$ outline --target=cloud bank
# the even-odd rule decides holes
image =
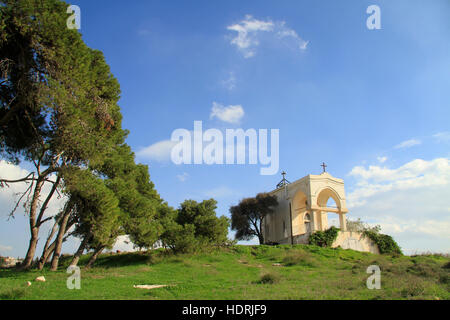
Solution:
[[[356,187],[347,196],[347,202],[350,210],[349,219],[360,217],[364,221],[374,224],[380,224],[383,232],[392,235],[399,243],[406,253],[423,252],[429,251],[450,252],[450,161],[446,158],[438,158],[431,160],[415,159],[397,168],[392,168],[377,166],[370,166],[366,168],[362,166],[356,166],[351,171],[349,175],[356,179]]]

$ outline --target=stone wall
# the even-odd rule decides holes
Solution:
[[[380,254],[378,247],[372,240],[367,237],[364,237],[362,233],[358,232],[346,231],[339,231],[337,238],[331,247],[340,247],[344,249],[350,249],[358,251],[370,252],[376,254]]]
[[[372,240],[367,237],[364,237],[362,233],[358,232],[346,231],[339,231],[338,235],[335,241],[332,246],[332,248],[340,247],[343,249],[351,249],[356,251],[369,252],[376,254],[380,254],[378,247]],[[301,234],[303,235],[293,236],[293,244],[309,244],[309,234]],[[276,243],[283,244],[291,244],[291,237],[285,237]]]

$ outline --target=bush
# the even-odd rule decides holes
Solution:
[[[442,274],[441,276],[440,274],[439,281],[440,283],[450,285],[450,276],[447,274]]]
[[[363,235],[368,237],[377,244],[381,254],[397,254],[401,255],[403,254],[400,248],[393,238],[391,236],[383,234],[380,234],[375,231],[369,230],[363,231]]]
[[[310,235],[309,240],[309,244],[314,245],[316,245],[322,247],[331,247],[333,243],[336,239],[339,232],[339,229],[333,226],[331,227],[325,231],[317,231]]]
[[[174,253],[189,253],[208,250],[214,247],[221,246],[229,246],[235,243],[227,238],[229,223],[229,219],[223,216],[217,217],[215,211],[217,202],[212,199],[198,203],[192,200],[187,200],[183,202],[178,210],[170,210],[162,220],[162,224],[164,231],[161,236],[161,240],[164,246],[169,247]]]
[[[257,283],[264,284],[273,284],[278,282],[279,281],[279,277],[277,274],[273,273],[267,273],[263,275],[262,274],[260,281]]]
[[[425,293],[425,289],[424,285],[421,281],[417,280],[413,280],[411,281],[410,281],[407,287],[403,289],[401,293],[404,298],[407,298],[421,296]]]
[[[162,236],[162,239],[165,245],[166,245],[176,253],[190,253],[195,251],[199,246],[199,242],[195,235],[195,227],[189,224],[182,226],[175,223],[166,230]]]

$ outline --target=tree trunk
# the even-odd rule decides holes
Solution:
[[[29,217],[29,221],[31,236],[29,243],[29,245],[26,256],[21,266],[22,269],[30,269],[34,258],[35,253],[38,240],[39,228],[39,224],[37,224],[35,220],[36,218],[37,207],[38,205],[40,193],[44,182],[41,178],[38,178],[31,203]]]
[[[50,167],[39,175],[36,182],[36,186],[34,190],[32,199],[30,207],[29,221],[31,236],[26,256],[21,266],[21,269],[27,270],[31,268],[32,264],[35,254],[38,241],[39,230],[42,223],[46,221],[47,219],[42,220],[45,211],[50,200],[57,188],[61,180],[61,176],[58,176],[51,190],[43,204],[41,208],[38,216],[36,216],[40,196],[43,185],[47,176],[54,172],[54,168]]]
[[[48,248],[41,258],[38,266],[40,271],[41,270],[42,270],[46,263],[50,263],[52,258],[52,255],[55,249],[57,240],[55,239],[51,245]],[[68,225],[67,224],[66,231],[70,229],[75,223],[75,221],[71,221]],[[63,240],[63,244],[66,241],[69,236],[68,234]],[[42,263],[42,267],[41,265]]]
[[[259,220],[259,225],[258,236],[260,244],[264,244],[264,239],[262,231],[262,219]]]
[[[264,244],[264,239],[262,235],[260,234],[258,234],[259,244]]]
[[[59,259],[62,247],[63,239],[64,236],[66,232],[67,225],[70,215],[71,212],[74,205],[71,201],[70,203],[67,204],[65,211],[61,220],[61,222],[58,234],[55,243],[55,247],[51,264],[51,271],[56,271],[58,266]]]
[[[78,262],[86,247],[90,240],[91,236],[92,235],[87,235],[89,236],[86,236],[80,244],[80,245],[73,257],[72,261],[70,264],[70,266],[77,266]]]
[[[103,251],[105,247],[104,245],[99,245],[95,250],[93,254],[89,260],[86,266],[86,268],[88,268],[92,267],[92,266],[101,252]]]
[[[42,270],[44,267],[46,263],[50,262],[51,256],[55,249],[56,241],[56,239],[42,254],[42,255],[38,263],[38,267],[37,265],[38,270]]]
[[[55,245],[54,247],[55,242],[53,242],[53,248],[50,248],[50,242],[53,237],[58,229],[59,222],[60,222],[62,217],[59,217],[55,222],[51,231],[44,246],[42,254],[38,264],[38,270],[42,270],[47,260],[50,255],[50,252],[54,250]]]

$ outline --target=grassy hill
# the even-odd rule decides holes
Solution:
[[[282,245],[278,246],[236,246],[219,249],[206,253],[191,255],[171,255],[159,250],[148,253],[105,254],[99,257],[95,267],[89,270],[81,269],[81,290],[70,290],[66,288],[67,268],[70,258],[63,259],[59,272],[41,271],[20,272],[13,270],[0,270],[0,299],[450,299],[450,257],[441,255],[401,256],[376,255],[348,250],[324,248],[302,245]],[[381,270],[381,290],[368,290],[365,282],[369,276],[366,272],[368,265],[378,265]],[[150,290],[133,288],[133,285],[160,284],[171,286]],[[45,275],[46,282],[35,282],[35,277]],[[88,256],[84,256],[80,262],[80,266],[87,262]],[[26,281],[31,281],[32,285],[27,288]]]

